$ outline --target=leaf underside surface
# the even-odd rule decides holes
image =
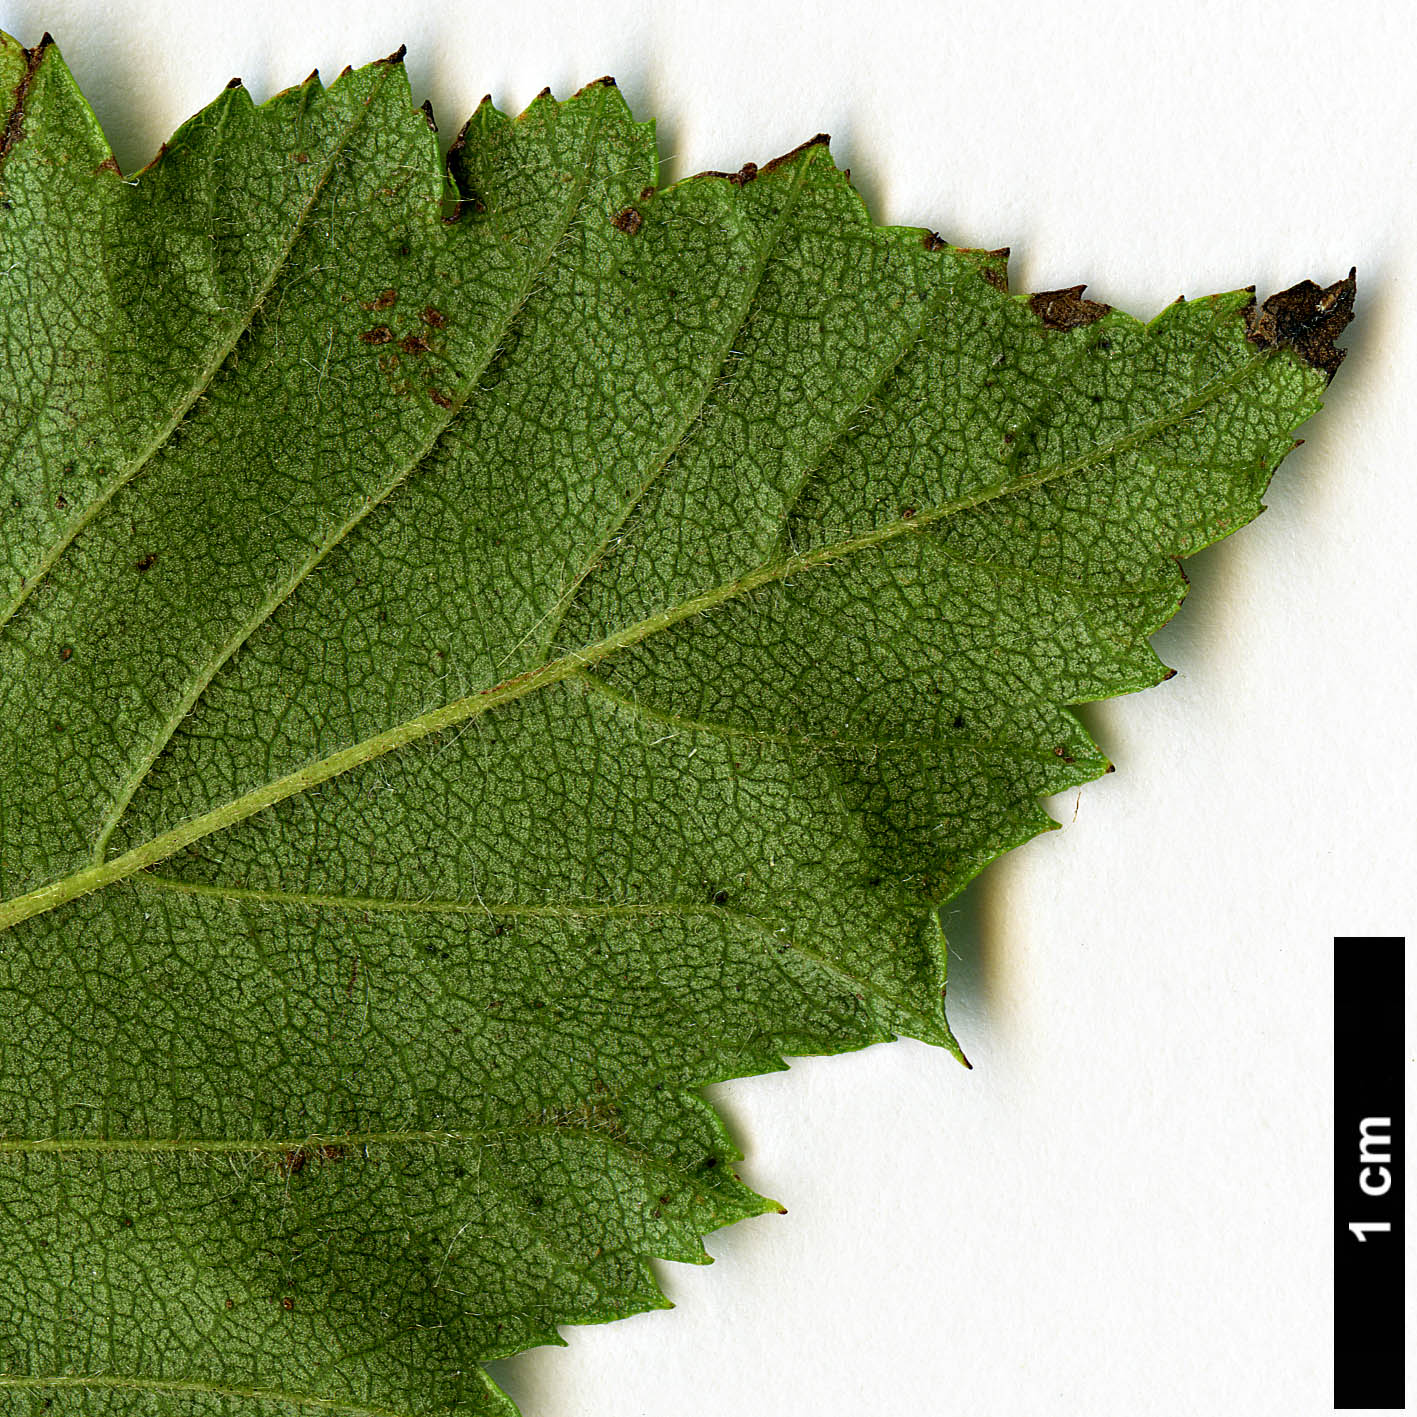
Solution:
[[[1259,306],[1247,291],[1176,303],[1147,325],[1068,291],[1010,295],[1003,253],[956,249],[928,231],[875,226],[820,139],[768,165],[659,185],[654,139],[607,79],[509,118],[484,102],[444,160],[396,57],[254,103],[238,84],[182,127],[151,166],[126,178],[54,47],[0,46],[0,273],[0,1411],[191,1417],[512,1413],[481,1364],[558,1338],[557,1327],[665,1306],[650,1259],[702,1262],[705,1231],[772,1208],[733,1174],[738,1155],[699,1087],[905,1034],[951,1048],[939,907],[998,854],[1053,826],[1038,800],[1110,770],[1069,706],[1150,686],[1168,675],[1147,642],[1186,591],[1178,560],[1245,524],[1336,365],[1354,285],[1300,286]]]

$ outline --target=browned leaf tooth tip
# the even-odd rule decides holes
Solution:
[[[242,87],[243,81],[240,76],[233,76],[227,83],[225,87],[228,90],[236,89]]]
[[[12,108],[0,131],[0,158],[4,158],[23,136],[27,101],[30,88],[46,52],[54,43],[47,30],[38,45],[32,49],[22,49],[25,59],[25,71],[14,91]]]
[[[423,115],[430,130],[434,133],[438,133],[438,128],[430,99],[425,99],[421,105],[419,110]]]
[[[1082,294],[1087,286],[1079,285],[1074,287],[1037,293],[1028,297],[1028,304],[1047,330],[1065,331],[1092,324],[1109,313],[1112,307],[1104,303],[1083,299]]]
[[[765,174],[770,173],[816,147],[825,147],[830,145],[830,136],[825,133],[819,133],[789,151],[763,165],[758,171]]]
[[[1245,315],[1248,340],[1260,349],[1287,348],[1332,380],[1346,353],[1335,342],[1351,320],[1356,294],[1356,266],[1342,279],[1327,287],[1320,287],[1308,279],[1271,296],[1261,305],[1251,304]]]
[[[399,65],[403,63],[407,52],[407,45],[401,44],[398,49],[384,59],[377,62],[389,65]]]

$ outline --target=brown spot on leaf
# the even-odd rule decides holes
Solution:
[[[770,173],[791,162],[811,148],[828,145],[830,141],[829,134],[819,133],[787,153],[775,158],[763,165],[759,172],[765,174]]]
[[[427,353],[431,347],[425,337],[419,334],[410,333],[399,340],[399,348],[406,353],[413,354]]]
[[[293,154],[291,160],[298,165],[306,165],[310,161],[308,153],[302,151]]]
[[[1088,325],[1104,317],[1111,309],[1110,305],[1081,298],[1086,285],[1079,285],[1071,288],[1037,293],[1029,297],[1028,304],[1047,329],[1064,331]]]
[[[1008,283],[1007,266],[1011,248],[1006,246],[984,253],[987,259],[980,266],[981,277],[994,288],[1004,293],[1008,293]]]
[[[95,170],[96,174],[105,172],[110,173],[121,178],[122,174],[121,169],[115,156],[111,155],[101,162]]]
[[[285,1296],[280,1300],[282,1309],[286,1311],[293,1311],[295,1304],[294,1298],[290,1296]]]
[[[746,163],[738,172],[706,171],[696,175],[701,178],[718,178],[727,180],[738,186],[743,186],[760,176],[768,174],[792,162],[811,148],[829,143],[829,135],[818,134],[788,152],[760,166],[753,163]]]
[[[647,186],[641,189],[639,200],[642,202],[648,202],[655,196],[655,188]]]
[[[450,411],[453,407],[453,401],[448,395],[435,388],[429,387],[427,391],[431,401],[441,408]]]
[[[134,563],[134,569],[140,573],[144,573],[150,569],[155,563],[158,558],[156,552],[150,552],[145,555]]]
[[[425,307],[421,313],[420,317],[426,324],[439,329],[444,328],[448,322],[447,317],[435,307],[430,305]]]
[[[58,656],[61,661],[67,661],[72,658],[74,651],[71,645],[65,644],[60,646]]]
[[[22,49],[26,65],[26,69],[15,89],[11,110],[0,133],[0,159],[4,158],[22,137],[26,103],[32,82],[46,51],[54,43],[47,31],[34,49]]]
[[[387,325],[379,324],[360,334],[359,339],[363,342],[370,345],[381,345],[391,342],[394,338],[393,333]]]
[[[947,244],[937,232],[926,228],[922,235],[922,243],[926,251],[932,252],[944,249]]]
[[[599,87],[605,87],[613,89],[618,88],[617,81],[609,75],[605,75],[582,86],[572,97],[578,97],[592,89]],[[547,89],[543,92],[548,96],[551,90]]]
[[[372,311],[381,311],[390,307],[397,302],[397,293],[391,288],[382,291],[374,300],[363,303],[363,308]]]
[[[614,215],[611,219],[611,224],[617,229],[631,236],[637,234],[644,222],[641,214],[635,207],[626,207]]]
[[[1345,278],[1323,289],[1309,279],[1269,297],[1262,306],[1251,305],[1245,316],[1248,339],[1260,349],[1288,348],[1332,379],[1345,355],[1334,343],[1352,318],[1356,287],[1356,271],[1354,267]]]

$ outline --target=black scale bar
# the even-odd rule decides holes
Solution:
[[[1404,1044],[1404,938],[1341,937],[1335,939],[1335,1215],[1334,1240],[1335,1408],[1401,1409],[1405,1407]]]

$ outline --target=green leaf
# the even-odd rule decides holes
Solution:
[[[4,476],[0,550],[0,1382],[6,1412],[451,1414],[512,1411],[480,1365],[590,1323],[664,1305],[649,1259],[703,1260],[704,1232],[776,1206],[747,1189],[701,1085],[906,1034],[951,1048],[939,907],[999,853],[1053,826],[1038,799],[1111,770],[1069,706],[1155,684],[1168,674],[1147,643],[1184,597],[1179,560],[1254,518],[1267,482],[1337,365],[1354,283],[1178,302],[1147,325],[1067,291],[1010,296],[1003,253],[959,250],[926,231],[874,226],[820,138],[771,164],[659,186],[652,127],[634,121],[609,79],[510,119],[484,103],[443,162],[397,56],[322,85],[317,76],[257,107],[238,85],[185,125],[151,166],[125,179],[56,50],[3,41],[0,84],[14,98],[0,144]]]

